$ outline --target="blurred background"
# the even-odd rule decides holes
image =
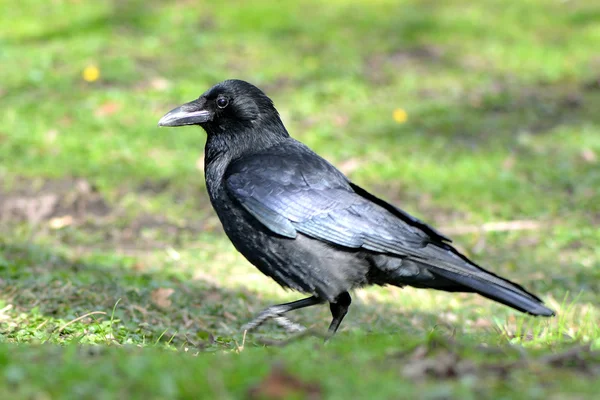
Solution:
[[[382,332],[417,336],[439,323],[469,335],[495,335],[522,342],[547,343],[565,340],[599,340],[597,324],[600,295],[600,8],[596,0],[368,1],[145,1],[25,0],[16,4],[0,1],[0,308],[3,342],[163,343],[167,346],[222,349],[232,347],[240,326],[264,306],[300,297],[282,290],[239,256],[227,241],[205,195],[203,172],[204,133],[200,128],[158,129],[159,117],[175,106],[193,99],[217,82],[234,77],[252,82],[272,97],[290,133],[329,160],[360,185],[453,236],[456,245],[483,266],[520,283],[542,296],[563,317],[526,328],[514,312],[474,296],[382,288],[363,290],[341,331]],[[298,312],[298,321],[325,330],[328,309]],[[282,334],[275,326],[266,329],[271,336]]]

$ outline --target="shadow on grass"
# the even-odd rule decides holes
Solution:
[[[527,156],[527,149],[519,145],[519,136],[526,135],[539,136],[552,133],[555,128],[562,127],[571,130],[581,130],[588,126],[600,126],[600,116],[596,111],[600,102],[600,91],[596,88],[589,88],[589,82],[583,81],[523,86],[514,81],[510,83],[501,83],[504,78],[500,77],[498,82],[489,87],[465,94],[466,99],[438,106],[431,105],[416,114],[407,132],[398,133],[398,125],[391,120],[379,126],[373,134],[376,141],[379,137],[389,144],[406,139],[406,135],[424,136],[433,139],[437,137],[447,139],[446,144],[452,152],[491,151],[498,149],[517,151]],[[530,150],[529,155],[534,155]]]
[[[8,341],[20,342],[97,343],[143,343],[148,344],[167,343],[176,347],[184,346],[201,349],[216,347],[234,347],[242,338],[241,326],[263,309],[271,305],[289,301],[242,288],[238,289],[227,288],[202,279],[192,279],[172,270],[142,272],[134,261],[115,257],[103,257],[84,261],[58,254],[49,249],[34,245],[0,244],[1,292],[0,300],[4,308],[0,314],[3,334]],[[441,323],[434,314],[410,311],[409,315],[389,304],[362,304],[358,301],[340,330],[356,329],[359,323],[355,318],[368,323],[371,329],[388,331],[419,332]],[[324,305],[289,313],[291,318],[319,332],[325,333],[330,320],[328,307]],[[262,336],[280,340],[288,335],[271,321],[247,339],[249,343]],[[396,322],[405,320],[405,325],[398,326]],[[298,292],[297,299],[305,296]]]

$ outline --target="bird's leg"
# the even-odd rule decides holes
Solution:
[[[291,321],[282,315],[290,311],[319,304],[323,302],[323,300],[315,296],[311,296],[311,297],[296,301],[272,306],[264,310],[255,318],[244,326],[242,329],[248,331],[255,329],[269,319],[274,319],[276,323],[282,326],[289,331],[301,331],[305,329],[304,327]]]
[[[335,302],[330,302],[330,308],[333,318],[328,330],[329,338],[335,334],[347,312],[351,303],[351,298],[348,292],[344,292],[336,297]]]

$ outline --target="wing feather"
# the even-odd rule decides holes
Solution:
[[[337,245],[352,248],[363,248],[378,252],[405,255],[423,247],[429,240],[427,233],[399,218],[388,210],[355,192],[349,182],[339,171],[316,155],[307,163],[273,154],[269,155],[262,155],[243,159],[243,165],[234,164],[226,177],[226,186],[230,195],[234,198],[254,217],[274,233],[290,238],[296,237],[297,232]],[[327,180],[318,178],[327,176]]]

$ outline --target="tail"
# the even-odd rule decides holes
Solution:
[[[443,247],[438,245],[427,246],[427,251],[435,257],[426,261],[429,271],[436,276],[464,287],[485,297],[530,315],[551,317],[555,315],[554,311],[544,306],[542,300],[519,285],[483,269],[469,260],[450,245],[443,244]]]
[[[486,279],[485,274],[471,275],[465,275],[439,268],[429,268],[431,273],[466,287],[479,294],[485,297],[503,304],[520,311],[531,315],[548,317],[556,315],[554,311],[544,306],[542,301],[537,297],[516,284],[490,274],[494,279]],[[499,285],[493,281],[500,278],[504,284]]]

